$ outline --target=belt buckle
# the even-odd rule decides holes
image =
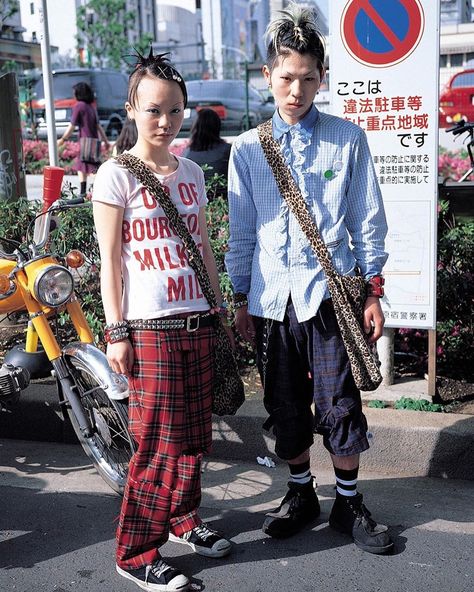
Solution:
[[[200,317],[199,313],[194,315],[189,315],[186,319],[186,328],[187,332],[194,332],[199,329],[200,323]],[[195,320],[196,318],[196,325],[194,328],[192,325],[192,321]]]

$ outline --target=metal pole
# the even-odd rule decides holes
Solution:
[[[394,328],[384,328],[382,336],[377,343],[377,349],[381,365],[380,369],[383,379],[383,385],[388,386],[393,385],[394,381]]]
[[[249,130],[250,128],[249,111],[249,87],[248,89],[249,81],[249,74],[248,63],[247,58],[244,63],[245,71],[245,104],[246,108],[245,123],[245,130]]]
[[[239,54],[244,57],[245,77],[245,116],[244,127],[246,131],[250,128],[249,111],[249,88],[248,90],[249,82],[249,67],[248,69],[249,61],[246,53],[238,48],[232,46],[222,45],[222,49],[233,51]]]
[[[36,0],[37,7],[40,21],[40,36],[41,48],[42,66],[46,116],[48,143],[48,147],[50,164],[57,167],[59,163],[58,154],[54,113],[54,101],[52,79],[52,74],[50,48],[48,23],[47,8],[47,4],[46,0]]]
[[[429,329],[428,332],[428,395],[431,397],[435,397],[436,393],[436,329]]]

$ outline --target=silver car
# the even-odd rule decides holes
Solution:
[[[198,111],[203,108],[210,108],[217,112],[221,120],[222,130],[238,132],[246,129],[246,95],[245,82],[241,80],[195,80],[186,83],[188,94],[188,102],[182,127],[182,131],[189,131]],[[248,113],[250,128],[272,117],[275,108],[271,97],[265,99],[261,93],[249,84],[248,89]]]

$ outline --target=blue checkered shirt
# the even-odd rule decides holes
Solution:
[[[249,312],[254,315],[282,321],[290,294],[298,321],[302,322],[315,316],[322,300],[329,297],[324,272],[307,239],[279,191],[258,139],[257,131],[253,129],[239,136],[233,144],[229,166],[229,207],[230,229],[229,249],[226,255],[226,266],[235,291],[248,294]],[[354,274],[357,266],[366,278],[381,273],[387,257],[384,247],[387,226],[382,199],[366,138],[362,129],[348,121],[320,112],[314,106],[301,121],[291,126],[285,123],[276,111],[273,117],[273,136],[280,144],[283,155],[301,191],[320,233],[330,252],[333,264],[341,274]]]

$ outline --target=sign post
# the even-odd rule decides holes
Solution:
[[[436,321],[437,163],[438,153],[439,0],[333,0],[330,4],[330,62],[332,110],[334,114],[352,121],[363,128],[367,135],[384,201],[389,227],[386,246],[389,256],[384,272],[386,280],[386,297],[381,301],[387,327],[435,329]]]

